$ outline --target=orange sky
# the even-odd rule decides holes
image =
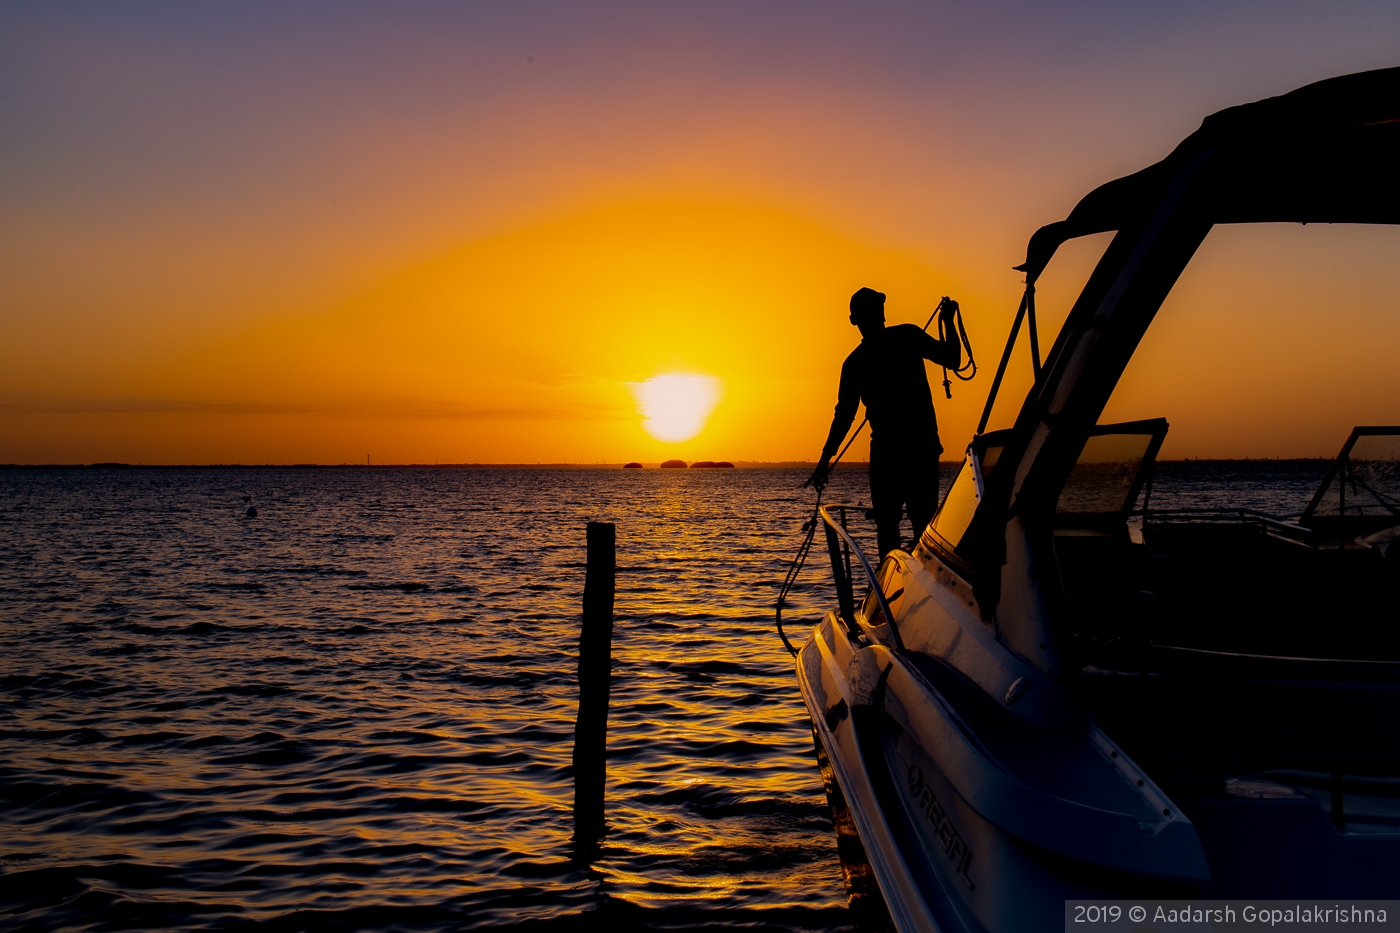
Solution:
[[[1391,64],[1400,11],[1377,4],[1305,7],[1180,6],[1171,14],[1098,5],[870,6],[539,6],[407,6],[391,18],[380,8],[261,7],[145,13],[100,6],[0,12],[0,462],[395,462],[812,459],[824,438],[840,361],[857,340],[843,313],[850,292],[867,284],[889,293],[889,319],[923,323],[942,293],[961,300],[985,374],[938,408],[947,449],[966,444],[1016,304],[1025,239],[1096,184],[1159,159],[1208,112],[1334,74]],[[1396,230],[1310,227],[1215,230],[1148,335],[1105,418],[1168,417],[1173,427],[1162,456],[1330,456],[1353,423],[1400,422],[1394,288],[1399,242]],[[634,386],[672,371],[715,377],[720,399],[696,438],[665,444],[645,431]],[[1104,243],[1095,237],[1058,256],[1041,288],[1044,346]],[[1009,418],[1029,379],[1021,347],[995,420]]]

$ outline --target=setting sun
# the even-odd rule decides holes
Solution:
[[[651,436],[663,442],[678,443],[694,438],[703,428],[720,397],[719,380],[710,376],[681,373],[659,375],[634,387],[639,409],[645,420],[644,427]]]

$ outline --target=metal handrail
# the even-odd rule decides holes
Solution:
[[[1134,510],[1128,515],[1141,515],[1145,519],[1150,515],[1157,518],[1170,518],[1180,516],[1198,517],[1213,516],[1238,516],[1241,520],[1254,521],[1280,534],[1296,537],[1305,537],[1313,534],[1308,528],[1291,521],[1246,507],[1196,507],[1192,508],[1153,509],[1148,512],[1144,510]]]
[[[894,639],[896,650],[903,651],[904,646],[898,627],[876,575],[868,560],[844,527],[845,509],[858,507],[839,504],[823,505],[818,510],[825,526],[829,552],[843,615],[852,634],[859,634],[854,615],[854,602],[851,584],[849,566],[842,567],[842,542],[849,549],[844,553],[847,558],[853,553],[865,573]],[[833,518],[828,510],[840,510],[842,515],[840,522]]]

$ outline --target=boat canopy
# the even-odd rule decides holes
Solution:
[[[1117,232],[1074,304],[1042,365],[1035,339],[1032,344],[1035,381],[1005,439],[1001,458],[958,541],[947,542],[971,574],[978,605],[986,619],[996,618],[1004,575],[1010,575],[1012,592],[1029,593],[1031,569],[1048,560],[1057,502],[1117,383],[1144,334],[1177,279],[1214,224],[1267,223],[1400,223],[1400,67],[1326,79],[1286,94],[1214,113],[1162,161],[1090,191],[1064,220],[1042,227],[1029,240],[1022,307],[1034,338],[1033,286],[1061,243],[1075,237],[1113,231]],[[1005,634],[1014,649],[1048,669],[1062,667],[1068,648],[1055,659],[1057,633],[1028,626],[1024,632]],[[978,431],[983,431],[1001,380],[994,381]],[[1000,366],[1006,365],[1022,315],[1019,311]],[[1008,561],[1011,553],[1029,554],[1026,560]]]
[[[1029,240],[1026,262],[1018,268],[1034,283],[1062,242],[1080,236],[1124,229],[1148,220],[1147,214],[1172,200],[1170,186],[1189,184],[1192,201],[1206,224],[1274,222],[1400,224],[1400,68],[1389,68],[1326,79],[1280,96],[1230,108],[1211,115],[1165,159],[1138,172],[1104,184],[1086,195],[1065,220],[1042,226]]]

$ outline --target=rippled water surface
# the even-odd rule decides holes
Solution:
[[[791,664],[772,630],[771,603],[811,503],[795,470],[126,469],[0,470],[0,918],[12,929],[447,929],[517,925],[777,929],[843,929],[849,924],[835,841]],[[585,521],[617,522],[619,566],[609,744],[608,835],[595,861],[577,859],[572,844],[570,763]],[[1163,464],[1153,504],[1249,505],[1275,512],[1300,511],[1324,466],[1239,468]],[[823,576],[814,562],[789,616],[800,631],[825,601]],[[866,499],[863,472],[840,472],[829,498]]]

